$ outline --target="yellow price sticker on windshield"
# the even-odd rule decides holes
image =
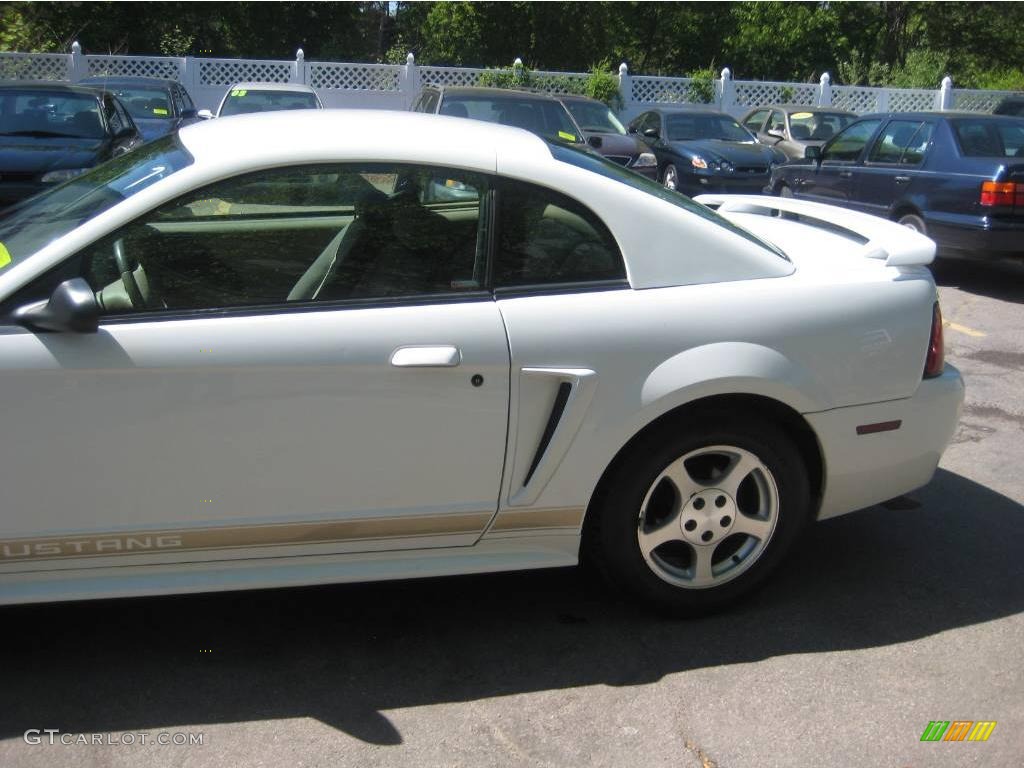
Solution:
[[[797,112],[799,113],[794,113],[790,115],[790,119],[805,119],[813,117],[813,113],[807,112]]]
[[[154,108],[152,111],[154,115],[166,116],[169,114],[167,109],[161,108]]]
[[[4,268],[11,263],[11,257],[6,247],[3,243],[0,243],[0,269]]]
[[[231,91],[231,96],[236,97],[242,97],[246,95],[247,91],[246,89],[235,89]]]
[[[558,131],[558,136],[563,139],[569,141],[576,141],[576,135],[566,132],[562,131]]]

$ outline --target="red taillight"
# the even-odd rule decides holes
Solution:
[[[936,377],[942,374],[944,367],[944,349],[943,326],[940,307],[937,301],[933,308],[933,317],[930,337],[924,372],[924,378]]]
[[[1024,207],[1024,184],[1013,182],[1002,182],[986,181],[982,183],[979,204],[985,207]]]

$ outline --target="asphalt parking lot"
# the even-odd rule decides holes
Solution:
[[[511,766],[896,766],[1018,766],[1024,751],[1024,309],[1024,268],[953,265],[938,270],[946,328],[947,357],[967,380],[967,401],[958,433],[931,485],[902,502],[816,525],[767,588],[727,613],[695,621],[665,621],[617,600],[574,570],[276,591],[1,608],[0,762],[1,766]],[[122,741],[125,734],[202,733],[202,745],[25,744],[26,729],[52,729]],[[930,720],[993,720],[998,723],[987,743],[920,742]]]

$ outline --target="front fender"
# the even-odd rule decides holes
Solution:
[[[827,392],[808,369],[775,350],[758,344],[742,342],[722,342],[691,348],[664,361],[651,372],[643,384],[641,395],[643,410],[656,416],[680,405],[705,397],[722,394],[747,394],[764,396],[780,402],[803,414],[833,407]]]

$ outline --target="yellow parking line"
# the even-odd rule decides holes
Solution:
[[[987,334],[960,324],[946,320],[947,321],[943,321],[943,325],[953,330],[966,335],[977,338],[985,337]]]

